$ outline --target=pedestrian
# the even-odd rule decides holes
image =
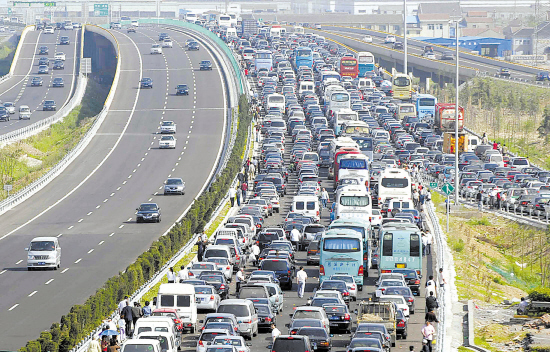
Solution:
[[[526,313],[526,308],[528,307],[529,303],[525,298],[526,297],[521,297],[521,301],[518,306],[517,313],[519,315],[525,315]]]
[[[200,236],[201,241],[206,242],[208,241],[208,235],[207,237],[206,233],[202,232]]]
[[[427,241],[427,237],[425,232],[422,232],[421,239],[422,240],[422,244],[423,256],[426,256]]]
[[[323,208],[327,208],[327,203],[329,199],[329,195],[325,188],[322,189],[321,198],[322,206]]]
[[[101,352],[101,348],[100,344],[99,337],[95,339],[93,339],[91,340],[88,347],[88,352]]]
[[[486,132],[484,132],[482,137],[481,141],[483,145],[487,145],[488,143],[488,138]]]
[[[440,307],[435,296],[434,295],[434,291],[431,290],[426,292],[428,294],[429,291],[429,296],[426,297],[426,308],[428,311],[432,311]],[[432,286],[431,284],[427,287],[431,287]]]
[[[439,268],[438,279],[439,286],[440,288],[444,288],[446,281],[445,277],[443,273],[443,268]]]
[[[428,341],[425,339],[423,339],[422,342],[422,348],[420,352],[430,352],[430,348],[428,346]]]
[[[189,278],[187,270],[186,271],[185,266],[181,265],[183,266],[180,266],[180,271],[178,272],[178,276],[177,278],[179,283],[181,283]]]
[[[146,318],[147,317],[151,316],[152,312],[152,310],[150,306],[150,302],[146,300],[145,305],[142,309],[142,316]]]
[[[122,311],[121,317],[124,319],[125,323],[125,330],[128,336],[132,336],[132,320],[133,322],[132,308],[129,302],[125,302],[127,304]]]
[[[258,256],[259,256],[261,252],[259,247],[255,242],[251,247],[251,253],[254,254],[255,258],[255,260],[253,264],[255,267],[257,264]]]
[[[241,191],[240,189],[236,191],[236,196],[237,206],[240,207],[241,203]]]
[[[508,152],[508,147],[507,149],[506,144],[503,144],[501,154],[502,152],[503,157],[504,155],[505,157]]]
[[[496,197],[496,204],[497,202],[496,206],[499,211],[501,208],[502,192],[497,192]]]
[[[420,210],[419,216],[420,222],[420,228],[421,230],[425,230],[426,228],[427,220],[426,215],[422,207]]]
[[[200,263],[203,259],[204,251],[205,250],[204,246],[204,242],[199,239],[197,243],[198,248],[197,257],[197,258]]]
[[[248,263],[249,263],[253,266],[255,266],[256,261],[256,257],[254,253],[251,251],[247,259]]]
[[[426,296],[428,297],[430,292],[433,292],[434,296],[436,296],[436,284],[434,280],[433,275],[431,275],[430,274],[429,279],[426,283]]]
[[[168,283],[175,283],[176,277],[176,275],[173,269],[173,267],[170,267],[168,273],[167,271],[167,275]]]
[[[419,200],[421,206],[424,205],[425,201],[425,189],[423,189],[420,191]]]
[[[478,203],[478,209],[480,212],[483,211],[483,190],[480,189],[477,194],[476,197],[476,199]]]
[[[108,346],[109,348],[109,343],[108,336],[103,336],[102,339],[101,344],[101,348],[102,352],[107,352]]]
[[[254,179],[255,177],[255,171],[256,171],[254,163],[251,163],[249,169],[249,171],[251,179]]]
[[[431,191],[429,188],[427,191],[426,197],[426,201],[429,202],[431,201]]]
[[[232,187],[230,187],[229,192],[229,196],[231,204],[231,207],[233,207],[235,202],[236,192],[236,190]]]
[[[108,346],[107,352],[118,352],[120,348],[121,347],[117,344],[116,337],[112,337],[110,341],[109,348]]]
[[[123,343],[122,342],[126,339],[126,332],[125,334],[126,329],[125,327],[126,325],[124,319],[121,317],[120,317],[117,323],[118,327],[119,337],[119,342]]]
[[[123,312],[122,311],[126,306],[129,299],[128,295],[127,297],[126,295],[123,300],[118,304],[118,313],[119,315]]]
[[[432,345],[433,337],[435,333],[435,329],[431,323],[427,321],[421,331],[424,339],[426,340],[429,352],[432,352]]]
[[[243,268],[241,268],[237,271],[236,278],[236,295],[238,295],[241,286],[241,282],[245,281],[244,272]]]
[[[493,188],[490,192],[491,207],[494,208],[496,206],[497,202],[497,196],[498,192],[496,188]]]
[[[425,315],[425,321],[429,321],[431,323],[435,322],[438,323],[440,323],[439,322],[435,313],[433,310],[428,310],[428,311]]]
[[[242,202],[244,203],[246,202],[248,186],[247,182],[243,182],[241,185],[242,197]]]
[[[293,246],[297,251],[298,249],[300,238],[300,234],[299,230],[297,230],[295,226],[293,226],[291,231],[290,232],[290,240]]]
[[[495,140],[495,142],[493,142],[493,150],[498,150],[498,144]]]
[[[305,287],[306,281],[308,277],[306,272],[304,270],[302,265],[300,269],[296,275],[297,284],[298,286],[297,290],[298,296],[299,298],[303,298]]]
[[[281,333],[279,329],[278,329],[274,323],[272,323],[271,326],[272,334],[271,332],[272,342],[275,343],[276,338],[281,335]]]
[[[419,195],[417,190],[414,190],[413,193],[413,200],[414,206],[416,209],[419,205]]]
[[[429,230],[426,230],[426,255],[431,255],[431,247],[433,240],[433,236]]]
[[[414,352],[414,346],[409,346],[409,350],[410,352]]]
[[[138,302],[134,302],[134,307],[132,307],[132,314],[133,326],[135,327],[137,320],[143,316],[143,312],[141,306],[142,305]]]

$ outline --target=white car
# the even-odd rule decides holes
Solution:
[[[372,43],[373,41],[373,40],[372,36],[368,35],[366,35],[363,37],[363,41],[368,43]]]
[[[437,59],[435,54],[432,52],[427,52],[429,53],[425,53],[424,56],[426,58],[430,59],[435,60]]]
[[[54,28],[50,26],[46,27],[44,29],[44,34],[54,34]]]
[[[30,121],[31,115],[31,111],[29,106],[25,105],[21,105],[19,108],[19,119],[29,119]]]
[[[379,296],[379,301],[384,302],[392,302],[396,304],[397,308],[398,309],[402,309],[405,316],[408,317],[410,316],[409,307],[404,297],[400,295],[384,295],[380,297]]]
[[[377,227],[381,226],[382,222],[382,216],[380,210],[376,209],[373,209],[372,211],[371,222],[371,226],[376,227]]]
[[[162,134],[167,133],[171,134],[176,133],[176,124],[172,121],[163,121],[160,127],[160,131]]]
[[[5,102],[3,105],[10,114],[14,114],[16,110],[15,111],[15,106],[13,102]]]
[[[214,338],[210,345],[212,346],[227,345],[232,346],[239,352],[250,352],[250,348],[245,342],[244,337],[240,336],[219,336]]]
[[[232,281],[233,267],[233,266],[227,258],[219,257],[210,257],[205,260],[207,262],[215,263],[217,267],[217,269],[223,273],[227,281],[230,282]]]
[[[171,48],[173,47],[173,43],[171,39],[165,39],[162,43],[162,48]]]
[[[168,148],[171,149],[175,149],[176,147],[176,139],[174,136],[170,135],[163,135],[159,141],[159,148],[162,149]]]
[[[162,54],[162,50],[161,45],[157,44],[153,44],[151,47],[150,53],[153,54]]]
[[[202,309],[215,311],[218,305],[221,300],[220,296],[216,293],[216,289],[210,285],[194,285],[195,290],[195,294],[197,305],[197,309]]]
[[[387,35],[385,39],[385,43],[388,44],[392,44],[396,42],[396,37],[393,35]]]
[[[59,52],[55,54],[54,59],[55,60],[60,60],[64,61],[66,60],[66,56],[63,52]]]

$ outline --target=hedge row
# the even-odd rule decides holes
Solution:
[[[239,99],[239,121],[236,140],[226,167],[216,179],[208,191],[203,193],[194,203],[184,218],[169,233],[153,243],[148,251],[140,255],[134,263],[128,266],[125,272],[111,278],[94,294],[82,305],[74,305],[68,314],[62,316],[60,323],[53,323],[49,331],[42,332],[37,340],[30,341],[19,350],[23,352],[67,352],[92,331],[108,316],[116,309],[117,305],[126,295],[130,295],[149,279],[192,238],[193,234],[202,231],[214,210],[227,192],[234,178],[243,166],[242,153],[246,146],[248,129],[251,122],[247,97],[242,94]]]
[[[530,351],[533,352],[550,352],[550,346],[546,345],[544,346],[540,345],[542,346],[530,346]]]
[[[538,287],[529,292],[529,299],[531,299],[531,301],[537,301],[550,302],[550,288],[542,287]]]

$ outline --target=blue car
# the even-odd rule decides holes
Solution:
[[[176,88],[176,95],[189,95],[189,90],[187,85],[185,84],[179,84]]]
[[[261,263],[260,270],[274,271],[280,283],[281,287],[285,286],[288,290],[292,288],[293,281],[295,274],[294,272],[295,270],[294,266],[286,260],[282,259],[264,259]]]

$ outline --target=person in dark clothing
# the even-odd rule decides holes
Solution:
[[[476,199],[478,203],[478,209],[479,211],[483,211],[483,191],[481,190],[477,193],[476,198]]]
[[[439,323],[439,322],[436,315],[433,310],[429,310],[425,315],[425,321],[434,322]]]
[[[430,352],[430,348],[429,348],[427,340],[423,339],[422,344],[422,350],[421,348],[420,352]]]
[[[125,302],[127,303],[126,307],[123,308],[121,313],[121,317],[125,320],[126,326],[126,332],[127,336],[131,336],[132,334],[132,323],[133,319],[132,308],[129,302]]]
[[[143,315],[140,303],[139,302],[135,302],[134,305],[134,307],[132,307],[132,314],[133,326],[135,326],[138,319],[142,317]]]
[[[198,250],[197,257],[198,257],[198,261],[201,262],[203,259],[204,251],[205,249],[204,242],[199,239],[198,243],[197,241]]]
[[[428,311],[432,311],[438,308],[439,306],[436,298],[433,294],[433,291],[430,291],[430,295],[426,298],[426,308]]]
[[[248,186],[247,182],[243,182],[241,185],[242,197],[242,202],[244,203],[246,202],[246,198],[247,194]]]

